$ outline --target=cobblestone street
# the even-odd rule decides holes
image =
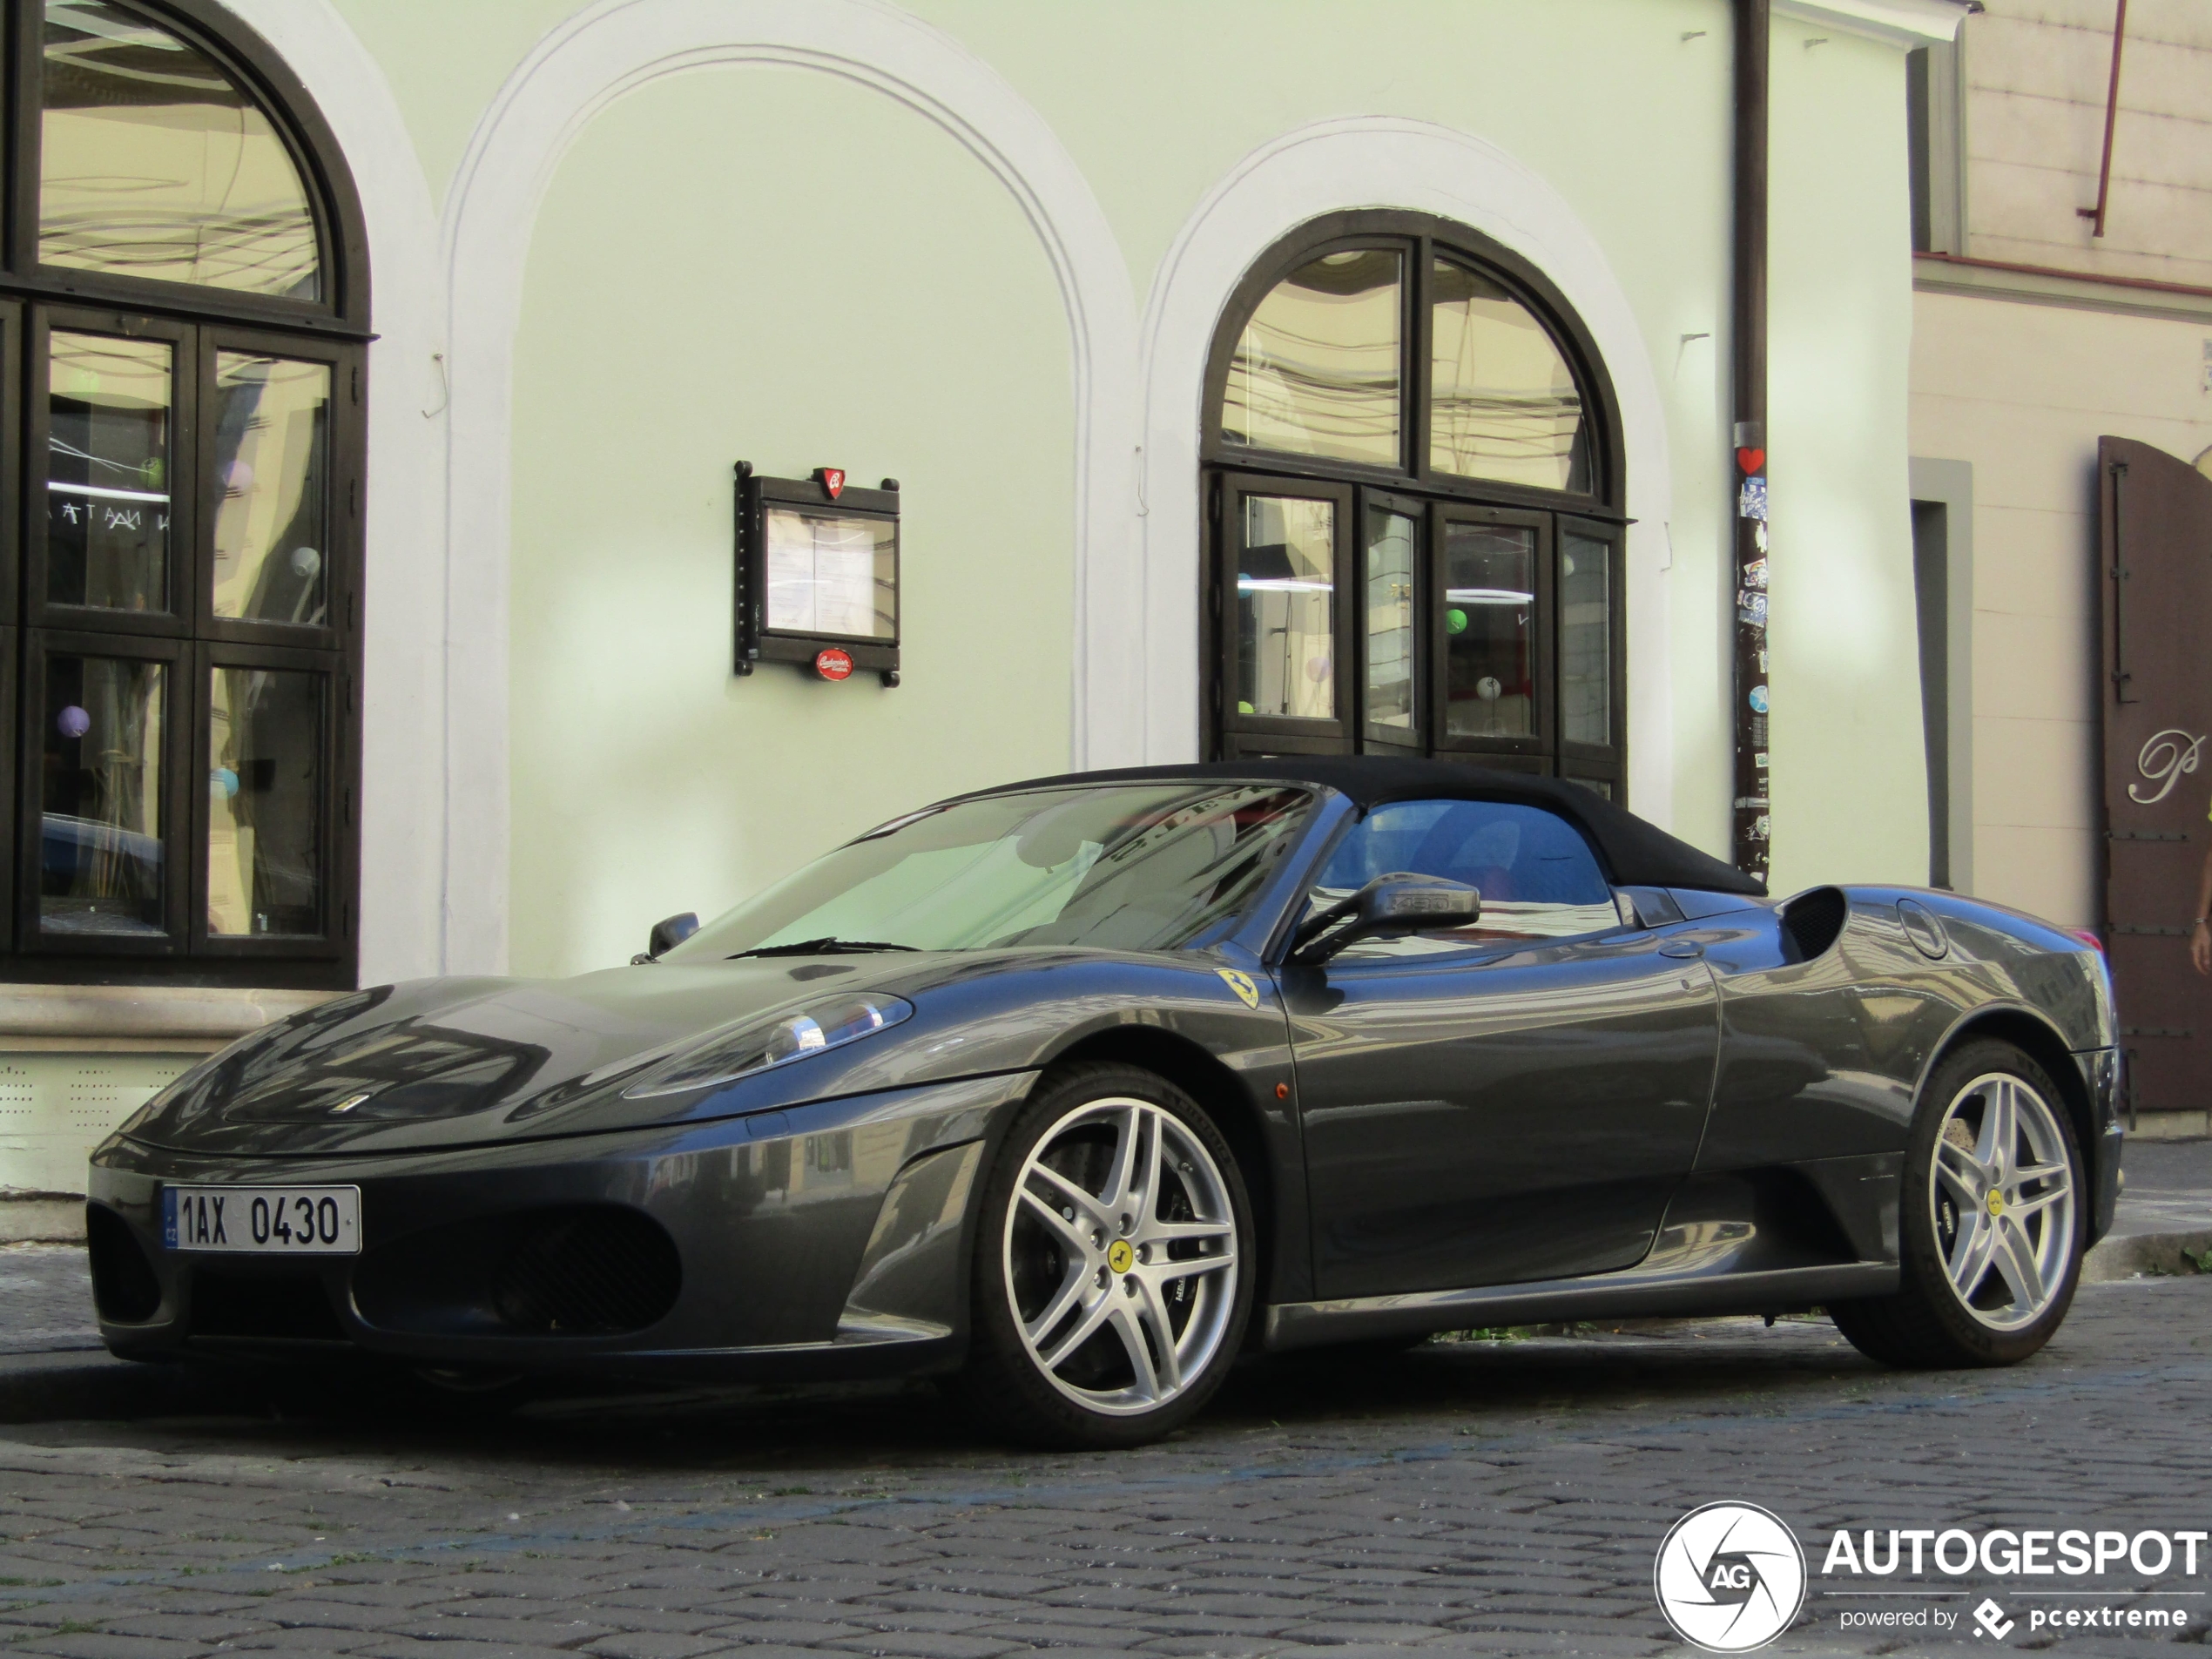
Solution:
[[[2027,1526],[2202,1528],[2212,1479],[2212,1278],[2150,1278],[2085,1287],[2061,1335],[2040,1358],[2012,1372],[1901,1375],[1861,1361],[1824,1322],[1709,1321],[1657,1332],[1428,1345],[1399,1358],[1254,1363],[1190,1432],[1150,1451],[1093,1457],[1011,1453],[979,1438],[928,1388],[540,1400],[512,1416],[428,1406],[361,1385],[132,1367],[64,1345],[81,1257],[58,1250],[0,1253],[9,1332],[48,1333],[0,1365],[0,1645],[25,1653],[118,1659],[236,1649],[469,1658],[563,1652],[643,1659],[829,1651],[967,1659],[1033,1650],[1202,1655],[1678,1651],[1652,1601],[1652,1557],[1669,1525],[1699,1502],[1739,1497],[1774,1509],[1807,1545],[1814,1593],[1779,1651],[1920,1651],[1940,1639],[1845,1632],[1817,1569],[1831,1527]],[[2143,1652],[2173,1635],[2069,1634],[2067,1652]],[[1945,1608],[1971,1609],[1984,1589],[1972,1578],[1936,1581]],[[2205,1598],[2167,1596],[2191,1614],[2182,1641],[2202,1640]]]

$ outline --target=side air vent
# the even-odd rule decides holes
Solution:
[[[117,1324],[139,1324],[154,1318],[162,1299],[162,1288],[147,1255],[122,1218],[104,1205],[93,1202],[86,1206],[88,1250],[95,1305],[102,1318]]]
[[[1785,954],[1791,961],[1810,961],[1825,953],[1838,939],[1849,916],[1848,900],[1839,889],[1829,887],[1811,889],[1787,900],[1781,909]]]

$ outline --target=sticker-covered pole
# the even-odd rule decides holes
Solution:
[[[1769,736],[1769,544],[1766,420],[1766,319],[1768,218],[1769,0],[1735,0],[1732,449],[1729,468],[1733,543],[1734,656],[1731,698],[1734,726],[1733,856],[1737,868],[1764,881],[1768,875],[1771,845]]]

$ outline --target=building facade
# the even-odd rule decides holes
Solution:
[[[424,974],[563,974],[624,961],[658,916],[721,908],[847,835],[929,798],[1028,773],[1254,752],[1415,751],[1572,776],[1718,853],[1731,836],[1738,481],[1729,408],[1733,11],[1727,0],[1022,6],[1005,0],[10,0],[20,63],[10,300],[23,310],[5,486],[21,502],[13,927],[0,1027],[0,1187],[67,1194],[88,1139],[193,1055],[307,997]],[[1773,882],[1925,879],[1930,867],[1907,425],[1914,329],[1908,55],[1951,43],[1965,8],[1951,0],[1776,0],[1770,41],[1770,498]],[[159,604],[54,597],[67,485],[133,489],[191,527],[102,552],[101,581],[165,581]],[[847,678],[780,646],[745,658],[734,524],[739,468],[811,537],[803,549],[757,512],[765,631],[843,638]],[[821,468],[898,523],[889,563],[853,563]]]
[[[2130,972],[2191,985],[2187,942],[2201,840],[2183,851],[2158,915],[2108,914],[2109,841],[2102,713],[2114,695],[2102,657],[2112,562],[2101,550],[2114,527],[2098,462],[2101,439],[2128,439],[2210,470],[2212,449],[2212,13],[2188,0],[2082,0],[2068,5],[1987,0],[1953,39],[1914,51],[1911,70],[1916,246],[1911,434],[1924,613],[1947,617],[1948,662],[1925,678],[1935,804],[1949,884],[2081,927],[2104,928],[2120,968],[2122,1021],[2140,1061],[2145,1031],[2182,1028],[2163,1016],[2130,1021]],[[2153,1128],[2204,1133],[2206,1097],[2159,1090]],[[2195,618],[2167,615],[2138,624],[2193,633]]]

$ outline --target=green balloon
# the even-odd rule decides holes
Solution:
[[[1446,621],[1448,634],[1455,635],[1463,632],[1467,625],[1467,617],[1463,610],[1454,607],[1447,610]]]
[[[1254,706],[1251,702],[1240,700],[1238,705],[1238,711],[1241,714],[1251,714],[1255,712]]]

